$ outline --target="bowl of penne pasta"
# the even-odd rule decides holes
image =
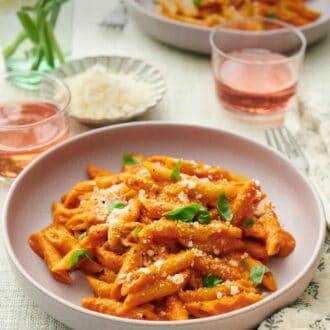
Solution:
[[[202,326],[212,329],[244,329],[254,327],[273,312],[295,300],[307,286],[317,267],[325,234],[325,219],[319,199],[309,182],[281,155],[248,139],[220,130],[191,125],[153,122],[142,122],[114,126],[95,130],[73,138],[47,152],[26,168],[12,186],[5,206],[3,228],[5,245],[13,271],[24,289],[45,311],[72,328],[83,329],[100,328],[127,329],[195,329]]]
[[[156,39],[176,47],[201,53],[210,53],[209,36],[210,31],[215,27],[228,22],[250,17],[263,17],[279,20],[297,27],[305,34],[308,44],[313,43],[329,32],[330,24],[330,3],[326,0],[316,0],[310,1],[298,0],[188,0],[126,0],[129,12],[132,17],[141,29]],[[240,28],[251,33],[264,33],[264,26],[252,23]],[[280,30],[271,32],[281,34]]]

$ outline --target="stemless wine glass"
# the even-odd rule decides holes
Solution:
[[[274,19],[260,18],[243,18],[228,22],[214,29],[209,37],[212,49],[212,64],[217,95],[224,108],[237,114],[242,118],[246,115],[253,115],[257,117],[284,116],[284,112],[288,109],[290,102],[296,94],[298,79],[304,56],[306,45],[306,40],[302,32],[290,25]]]
[[[12,72],[0,76],[0,180],[9,180],[14,178],[21,172],[24,167],[42,152],[68,137],[69,133],[69,119],[67,109],[70,102],[70,92],[67,86],[60,80],[48,74],[37,72]]]

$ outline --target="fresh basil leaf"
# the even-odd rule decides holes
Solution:
[[[217,205],[218,213],[222,219],[229,222],[232,220],[233,216],[232,209],[231,211],[230,205],[226,197],[225,192],[220,192]]]
[[[175,220],[187,222],[192,222],[197,213],[200,211],[201,206],[198,204],[191,204],[184,207],[178,208],[168,212],[163,213],[163,216],[169,217],[173,220]]]
[[[88,231],[87,230],[81,234],[78,238],[78,241],[80,241],[84,239],[87,235]]]
[[[249,263],[245,260],[243,260],[239,263],[243,266],[247,266],[248,264]]]
[[[265,273],[270,272],[270,270],[267,266],[263,265],[257,265],[259,266],[255,266],[250,269],[250,278],[255,286],[257,286],[261,284]]]
[[[275,12],[268,12],[265,16],[266,18],[275,19],[277,18],[277,16]]]
[[[203,280],[203,286],[208,288],[212,288],[219,284],[223,283],[224,281],[221,277],[213,276],[209,273]]]
[[[193,0],[193,2],[195,6],[199,6],[201,4],[202,0]]]
[[[249,218],[245,221],[244,226],[246,228],[251,228],[255,223],[255,221],[251,218]]]
[[[134,228],[131,232],[132,234],[137,235],[141,230],[141,228],[137,226],[137,227]]]
[[[93,259],[92,255],[86,250],[84,249],[78,249],[74,251],[70,257],[71,271],[76,267],[80,260],[81,260],[84,258],[88,258],[91,262]]]
[[[200,214],[198,218],[198,221],[202,224],[209,224],[211,221],[211,217],[209,213],[206,208],[202,207],[200,210]]]
[[[200,213],[198,217],[198,221],[202,224],[206,224],[210,223],[211,219],[211,217],[206,208],[198,204],[191,204],[184,207],[178,208],[168,212],[163,213],[163,216],[169,217],[173,220],[181,221],[189,223],[192,222],[197,214]]]
[[[180,178],[180,170],[182,162],[180,159],[176,164],[173,170],[172,171],[171,176],[171,180],[174,181],[178,181]]]
[[[123,209],[127,204],[121,201],[113,201],[115,202],[111,202],[107,207],[108,214],[109,213],[110,213],[115,209]]]
[[[139,165],[140,163],[140,161],[136,158],[131,155],[133,154],[126,154],[122,156],[122,161],[124,165],[124,166],[128,166]]]

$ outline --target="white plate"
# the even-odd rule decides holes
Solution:
[[[1,227],[7,252],[14,272],[29,295],[48,313],[74,329],[155,330],[165,329],[178,330],[194,330],[203,328],[208,330],[231,329],[239,330],[254,327],[272,313],[296,299],[308,285],[318,265],[325,234],[325,221],[321,205],[316,193],[308,182],[284,157],[272,150],[245,138],[215,129],[191,125],[163,123],[144,122],[131,124],[118,125],[92,131],[76,137],[53,148],[28,166],[19,176],[12,186],[4,208],[4,220]],[[73,285],[65,285],[53,279],[44,263],[30,248],[27,243],[29,235],[52,223],[51,203],[57,200],[75,184],[85,178],[86,165],[92,163],[117,172],[120,168],[122,155],[128,152],[138,152],[146,155],[161,154],[187,159],[195,159],[206,163],[218,165],[259,180],[262,188],[274,203],[283,227],[293,234],[297,243],[296,248],[290,256],[284,259],[273,259],[270,266],[278,284],[278,290],[256,304],[226,314],[201,319],[168,322],[128,320],[83,309],[80,305],[81,298],[94,295],[83,275],[75,272]]]
[[[151,36],[163,42],[176,47],[201,53],[210,53],[209,36],[211,28],[197,26],[177,21],[152,13],[153,0],[125,0],[130,14],[140,28]],[[330,30],[330,2],[327,0],[312,0],[308,2],[308,6],[322,12],[321,18],[307,25],[300,28],[306,37],[308,45],[318,40],[327,34]]]

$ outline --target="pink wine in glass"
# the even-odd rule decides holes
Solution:
[[[31,102],[27,103],[18,103],[0,104],[0,176],[10,178],[15,178],[24,167],[32,160],[42,152],[65,139],[69,133],[69,128],[67,114],[63,111],[61,112],[56,105],[50,103],[36,102]]]
[[[262,49],[244,49],[240,51],[228,54],[228,57],[222,60],[215,69],[215,78],[217,94],[223,105],[230,110],[237,110],[243,112],[254,114],[268,114],[277,113],[285,110],[290,100],[296,93],[297,82],[292,65],[287,61],[285,56]]]

